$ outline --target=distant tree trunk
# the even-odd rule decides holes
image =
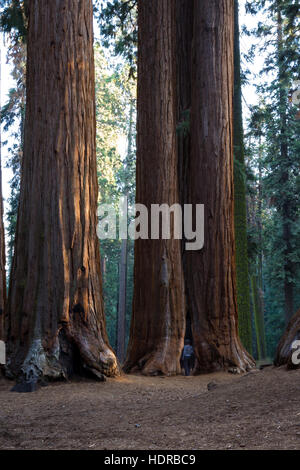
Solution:
[[[175,0],[139,0],[138,6],[139,16],[138,92],[137,109],[138,113],[137,130],[137,191],[136,202],[146,205],[150,212],[151,204],[166,204],[170,206],[179,202],[176,143],[176,103],[175,90],[176,82],[175,41],[176,37],[175,18]],[[169,375],[180,372],[180,357],[183,345],[185,322],[184,291],[181,258],[180,240],[146,240],[138,239],[135,246],[135,253],[133,315],[131,325],[131,331],[125,370],[130,371],[140,370],[145,374],[153,375],[161,373]]]
[[[126,337],[126,316],[127,294],[127,270],[128,248],[128,239],[127,237],[121,241],[121,251],[119,269],[119,286],[118,309],[117,336],[117,356],[122,365],[125,359]],[[126,172],[126,166],[131,157],[132,153],[133,125],[134,101],[131,99],[130,108],[129,122],[128,143],[127,158],[124,164]],[[126,211],[128,211],[128,184],[127,177],[125,177],[125,197],[127,198]]]
[[[242,343],[249,353],[252,353],[252,332],[251,323],[249,277],[248,264],[247,233],[246,183],[245,176],[244,141],[242,110],[241,74],[240,53],[239,14],[239,1],[234,0],[235,16],[234,53],[234,156],[235,160],[234,171],[235,217],[236,262],[237,280],[237,294],[239,329],[239,334]]]
[[[125,348],[126,326],[126,308],[127,274],[127,239],[123,239],[121,243],[121,253],[119,267],[119,286],[118,309],[117,337],[117,357],[121,364],[124,362],[125,356]]]
[[[102,256],[101,259],[101,269],[102,279],[106,274],[106,260],[104,256]]]
[[[283,21],[281,13],[282,6],[282,0],[276,0],[277,14],[277,45],[278,67],[278,81],[280,84],[279,97],[280,133],[279,137],[280,145],[280,158],[282,169],[282,175],[279,184],[286,187],[290,177],[289,172],[289,158],[288,137],[287,114],[288,99],[287,96],[288,83],[286,78],[285,63],[284,58],[286,52],[283,43]],[[284,252],[284,287],[285,309],[285,321],[287,326],[294,313],[294,286],[295,268],[293,260],[291,259],[292,247],[291,239],[292,233],[291,221],[293,217],[291,205],[291,198],[285,196],[284,201],[280,200],[279,211],[281,213],[283,224],[283,240],[285,245]]]
[[[22,39],[17,37],[10,39],[9,49],[11,49],[10,54],[10,58],[13,67],[12,74],[16,77],[17,85],[15,92],[10,94],[10,98],[6,106],[15,108],[15,116],[19,121],[18,137],[19,142],[17,147],[14,147],[14,151],[11,155],[8,163],[12,171],[13,175],[10,181],[10,196],[8,202],[6,232],[7,260],[7,273],[11,271],[15,237],[17,215],[18,209],[20,189],[20,173],[21,161],[23,153],[24,143],[24,126],[26,91],[26,46]],[[6,115],[6,125],[13,124],[13,120],[11,123],[8,115]]]
[[[188,184],[190,204],[205,204],[205,245],[202,250],[187,252],[186,257],[187,266],[186,275],[194,344],[197,358],[196,365],[196,372],[207,372],[233,366],[243,371],[254,365],[254,361],[243,347],[238,336],[238,318],[236,292],[234,220],[233,149],[233,100],[234,78],[234,2],[230,0],[204,0],[195,3],[194,20],[191,127],[191,157]]]
[[[259,135],[259,161],[258,184],[257,221],[258,239],[258,251],[257,262],[253,263],[253,268],[254,272],[251,276],[251,282],[252,298],[255,326],[257,350],[259,360],[265,359],[267,356],[267,351],[264,318],[264,302],[263,279],[263,230],[262,219],[263,213],[262,209],[263,191],[262,168],[262,148],[261,135]]]
[[[0,340],[4,340],[4,311],[6,300],[6,288],[5,251],[5,240],[4,223],[3,219],[4,215],[3,208],[2,182],[2,164],[1,151],[2,147],[1,130],[0,126]],[[0,92],[1,90],[1,81],[2,77],[1,72],[1,49],[0,52]],[[1,93],[0,95],[0,111],[1,109]]]
[[[292,356],[295,349],[292,349],[293,343],[300,340],[300,308],[290,321],[278,345],[276,355],[274,362],[275,366],[279,366],[286,365],[288,369],[292,369],[299,368],[300,364],[296,364],[296,363],[292,361]],[[296,349],[300,350],[299,349],[298,345]]]
[[[280,119],[280,128],[278,137],[280,152],[281,177],[278,184],[285,190],[277,205],[277,209],[282,218],[283,230],[284,255],[283,258],[284,282],[283,286],[285,306],[285,321],[287,326],[294,312],[294,288],[295,266],[294,262],[291,258],[292,248],[292,232],[293,206],[292,201],[288,194],[290,175],[289,151],[288,136],[289,132],[287,120],[288,110],[288,96],[289,80],[287,76],[285,60],[286,52],[283,35],[283,28],[282,9],[285,3],[281,0],[276,0],[275,4],[277,16],[277,62],[279,93],[279,98],[277,103]]]
[[[15,375],[24,375],[26,379],[44,377],[55,379],[86,371],[102,379],[104,374],[111,376],[117,373],[118,368],[116,358],[108,343],[103,307],[99,244],[96,234],[97,186],[95,131],[95,98],[93,43],[93,8],[91,0],[69,0],[51,1],[29,0],[30,15],[28,36],[27,95],[24,149],[20,201],[16,234],[16,240],[10,286],[7,316],[8,350],[9,354],[8,373]]]
[[[266,347],[266,343],[264,321],[264,310],[263,293],[259,286],[258,278],[255,274],[251,278],[252,294],[254,315],[256,335],[257,349],[258,359],[261,360],[266,358],[267,354]]]

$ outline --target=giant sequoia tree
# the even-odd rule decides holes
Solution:
[[[139,17],[138,91],[137,158],[137,187],[136,202],[144,204],[150,211],[152,204],[165,204],[172,205],[179,202],[176,143],[175,54],[175,0],[154,1],[150,0],[140,0],[138,5]],[[180,356],[183,345],[185,325],[184,293],[180,241],[172,239],[168,240],[146,240],[140,239],[136,241],[135,254],[133,314],[131,326],[131,333],[125,370],[130,371],[140,369],[146,374],[177,374],[180,370]]]
[[[6,299],[6,281],[5,258],[5,236],[4,231],[3,212],[3,208],[2,185],[2,171],[1,148],[1,129],[0,132],[0,340],[4,340],[4,311]]]
[[[93,9],[91,0],[61,0],[57,2],[50,0],[29,0],[29,13],[26,118],[20,201],[6,321],[6,331],[9,355],[8,370],[13,375],[24,374],[26,378],[42,376],[52,378],[64,377],[85,370],[101,378],[102,374],[113,375],[117,372],[117,362],[107,340],[102,302],[99,245],[96,235],[97,183],[95,139],[95,93],[93,47]]]
[[[141,0],[139,4],[138,121],[137,202],[142,202],[148,206],[152,203],[175,203],[178,197],[177,178],[179,178],[180,203],[205,204],[205,246],[203,250],[184,252],[183,267],[185,282],[185,310],[183,299],[181,261],[176,241],[138,240],[136,246],[134,309],[126,370],[138,368],[145,373],[176,373],[183,339],[189,319],[197,358],[196,371],[200,372],[216,370],[232,366],[244,371],[253,365],[253,360],[243,348],[238,337],[238,319],[236,291],[234,223],[233,158],[234,16],[234,2],[230,0],[198,1],[192,2],[187,0],[152,2]],[[174,145],[175,124],[178,130],[178,146]],[[174,65],[174,42],[177,55],[176,69]],[[173,103],[177,96],[175,112]]]
[[[209,371],[231,366],[244,370],[253,364],[253,360],[243,348],[238,336],[238,318],[236,289],[234,218],[233,147],[234,24],[234,2],[230,0],[207,0],[202,2],[195,2],[194,10],[193,64],[192,77],[191,122],[191,156],[188,183],[190,204],[201,203],[205,205],[205,246],[201,251],[187,252],[186,273],[187,296],[192,323],[192,330],[197,360],[196,371]]]

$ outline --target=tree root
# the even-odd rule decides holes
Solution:
[[[58,332],[51,348],[46,348],[41,339],[34,339],[29,348],[25,359],[16,372],[15,363],[13,365],[9,357],[5,370],[7,377],[17,379],[17,383],[13,390],[17,392],[35,391],[38,383],[48,382],[71,379],[73,375],[81,375],[93,378],[98,381],[105,381],[107,377],[113,377],[120,374],[117,360],[112,350],[96,337],[91,334],[83,336],[79,333],[68,328],[61,328]]]

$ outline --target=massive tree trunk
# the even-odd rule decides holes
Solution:
[[[194,344],[197,358],[196,365],[196,372],[206,372],[226,368],[231,366],[243,371],[254,365],[253,360],[242,346],[238,336],[238,319],[236,290],[234,219],[233,150],[233,99],[234,77],[234,2],[230,0],[203,0],[194,4],[194,22],[191,127],[191,157],[188,183],[190,204],[205,204],[205,246],[201,251],[186,252],[186,283],[190,309]]]
[[[139,14],[138,94],[137,109],[138,113],[137,134],[137,191],[136,202],[144,204],[150,212],[152,204],[166,204],[170,206],[179,202],[176,143],[176,116],[175,77],[176,73],[175,52],[175,0],[139,0],[138,8]],[[183,343],[185,324],[184,291],[181,258],[180,240],[146,240],[138,239],[135,246],[135,253],[133,313],[127,359],[125,366],[126,371],[140,370],[145,374],[155,375],[160,373],[169,375],[180,372],[180,357]]]
[[[111,376],[117,373],[118,368],[115,356],[108,343],[103,309],[99,244],[96,234],[96,215],[98,194],[96,165],[93,36],[93,9],[91,0],[59,0],[29,0],[30,15],[28,37],[27,92],[24,151],[19,212],[17,225],[15,251],[12,270],[7,315],[7,332],[9,357],[8,372],[14,375],[24,375],[26,379],[44,377],[55,379],[86,371],[102,379],[104,374]]]
[[[234,14],[235,18],[234,37],[234,154],[235,162],[234,169],[235,217],[236,261],[237,292],[237,296],[239,327],[239,334],[243,345],[249,353],[252,353],[252,332],[251,325],[250,296],[248,262],[247,237],[247,221],[246,198],[245,164],[244,151],[244,141],[242,111],[241,78],[240,49],[239,18],[239,7],[238,0],[234,0]]]
[[[299,350],[299,346],[297,344],[297,348],[292,349],[294,341],[300,341],[300,308],[289,322],[287,328],[280,341],[277,348],[276,356],[274,362],[275,365],[278,366],[286,365],[288,369],[300,368],[300,364],[293,362],[292,358],[293,352],[297,349]]]
[[[0,151],[0,340],[5,340],[4,333],[4,318],[6,298],[6,264],[5,259],[6,261],[5,250],[5,237],[3,217],[4,217],[3,205],[2,186],[2,172],[1,167],[2,169],[1,158],[1,148]],[[1,135],[0,137],[0,147],[1,145]]]
[[[125,239],[122,239],[121,248],[119,268],[119,285],[118,308],[117,335],[117,356],[121,364],[123,364],[126,356],[126,316],[127,294],[127,276],[128,254],[128,232],[127,230]],[[126,203],[126,214],[128,211],[128,199],[129,195],[128,186],[129,183],[126,171],[127,171],[127,165],[130,164],[130,160],[132,156],[133,138],[134,116],[134,102],[132,99],[130,104],[129,123],[127,158],[124,163],[124,170],[126,175],[125,180],[125,197],[127,198]]]
[[[189,171],[190,157],[190,123],[191,101],[191,78],[192,56],[193,22],[194,2],[190,0],[176,0],[176,53],[177,75],[177,83],[176,87],[177,93],[177,130],[178,152],[178,167],[179,177],[180,199],[182,204],[187,203],[188,186],[187,181]],[[185,252],[185,241],[183,241],[182,248]]]
[[[176,49],[177,81],[176,85],[177,97],[177,153],[179,182],[180,200],[182,207],[188,203],[188,179],[190,164],[191,143],[190,134],[191,91],[192,50],[193,30],[193,24],[194,2],[190,0],[176,0]],[[186,321],[185,338],[192,341],[191,320],[189,312],[189,299],[186,295],[185,299],[186,303]],[[182,257],[183,271],[185,274],[186,266],[186,241],[183,230],[182,251]],[[188,285],[185,291],[188,292]]]
[[[4,217],[3,208],[2,182],[2,166],[1,149],[2,145],[1,134],[1,127],[0,130],[0,340],[4,340],[4,311],[6,300],[6,287],[5,252],[5,237],[3,215]],[[1,89],[1,58],[0,56],[0,91]],[[0,110],[1,108],[1,94],[0,96]],[[1,49],[0,54],[1,56]]]

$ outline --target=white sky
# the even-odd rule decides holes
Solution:
[[[1,105],[3,106],[7,100],[9,89],[14,87],[14,82],[10,74],[11,68],[9,64],[7,64],[6,58],[7,50],[3,38],[3,34],[0,35],[1,59]],[[11,170],[5,167],[8,155],[7,147],[2,146],[2,170],[3,192],[5,210],[7,210],[7,199],[10,194],[9,180],[11,179],[12,175]],[[244,5],[246,0],[242,0],[240,3],[240,21],[241,25],[246,24],[248,28],[252,29],[257,23],[259,18],[249,15],[245,15]],[[244,98],[248,105],[257,103],[257,97],[255,91],[253,81],[252,84],[244,87],[243,92]],[[256,57],[253,66],[249,67],[254,74],[262,68],[263,62],[263,57]],[[250,41],[248,37],[241,37],[241,52],[244,53],[249,49]],[[2,142],[10,137],[4,133],[2,128]],[[244,116],[249,115],[248,110],[244,101]],[[95,34],[97,38],[99,35],[97,25],[95,23]],[[124,141],[120,146],[120,151],[122,154],[122,146],[127,144]]]

